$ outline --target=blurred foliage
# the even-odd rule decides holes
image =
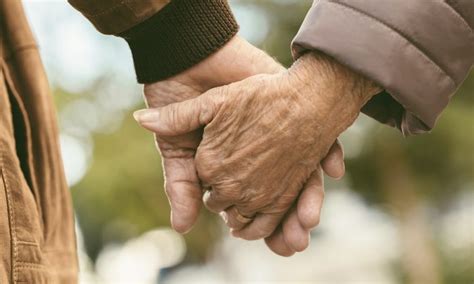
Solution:
[[[398,131],[379,124],[368,132],[371,133],[365,137],[361,154],[354,159],[347,161],[348,170],[351,176],[352,186],[358,190],[371,202],[383,202],[380,189],[384,181],[379,179],[384,176],[381,172],[387,168],[379,165],[391,165],[395,162],[389,159],[387,153],[398,147],[398,153],[392,158],[398,160],[403,159],[408,170],[416,175],[417,186],[413,187],[426,199],[436,204],[440,208],[448,203],[457,191],[465,189],[466,185],[474,186],[474,161],[472,151],[472,145],[474,145],[474,102],[472,98],[474,93],[474,72],[471,73],[467,80],[453,98],[448,108],[444,112],[432,133],[404,138]]]
[[[155,148],[152,135],[140,128],[129,113],[118,131],[110,134],[97,134],[94,138],[94,159],[86,177],[72,189],[74,204],[86,244],[86,248],[90,256],[95,259],[102,248],[109,243],[122,242],[157,227],[170,225],[169,218],[170,207],[163,189],[163,177],[160,158]],[[190,248],[188,258],[192,260],[203,260],[209,243],[219,235],[218,229],[214,219],[204,217],[200,219],[197,225],[198,229],[193,231],[186,236],[187,243]]]
[[[311,6],[312,1],[279,1],[277,2],[268,0],[254,1],[244,0],[246,1],[239,1],[245,5],[254,5],[261,8],[264,12],[271,28],[267,36],[264,41],[259,47],[275,58],[285,66],[289,67],[293,61],[290,48],[291,42],[299,29],[307,12]]]
[[[381,125],[373,126],[364,138],[362,152],[356,157],[346,161],[350,187],[358,192],[369,202],[385,209],[399,220],[402,243],[411,241],[422,235],[418,245],[404,244],[407,250],[411,247],[416,247],[420,254],[430,255],[432,266],[424,274],[440,273],[435,278],[437,283],[472,283],[474,279],[474,263],[472,255],[453,261],[451,256],[442,254],[439,250],[439,241],[434,234],[436,230],[436,220],[451,204],[457,193],[474,189],[474,157],[472,153],[472,145],[474,145],[474,103],[472,99],[474,92],[474,72],[472,72],[465,83],[457,93],[431,133],[422,135],[404,138],[397,130]],[[410,257],[410,251],[404,251],[407,258],[403,261],[408,266],[416,256]],[[417,283],[416,278],[405,275],[403,283]],[[433,213],[428,217],[419,211],[428,209]],[[403,273],[409,273],[404,266]],[[422,218],[422,222],[412,221]]]

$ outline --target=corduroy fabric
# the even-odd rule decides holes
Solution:
[[[152,83],[170,77],[183,71],[201,61],[224,45],[237,33],[239,28],[227,2],[223,0],[174,0],[155,15],[121,35],[128,43],[132,51],[138,83]]]

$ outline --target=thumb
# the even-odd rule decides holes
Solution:
[[[159,135],[166,136],[173,136],[182,135],[198,129],[198,128],[207,124],[214,118],[220,104],[220,98],[222,98],[220,88],[217,88],[209,91],[196,98],[182,102],[171,104],[164,107],[145,109],[134,112],[133,116],[138,123],[143,127]]]

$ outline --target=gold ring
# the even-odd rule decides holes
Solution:
[[[240,222],[244,224],[250,223],[253,219],[253,217],[248,217],[240,213],[237,208],[234,207],[235,213],[236,213],[235,218]]]

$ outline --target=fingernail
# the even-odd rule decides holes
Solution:
[[[144,109],[143,110],[139,110],[134,112],[133,115],[134,118],[137,122],[142,123],[150,122],[154,120],[157,114],[157,112],[156,110]]]
[[[219,214],[226,224],[227,224],[228,220],[228,217],[225,211],[221,212]]]

